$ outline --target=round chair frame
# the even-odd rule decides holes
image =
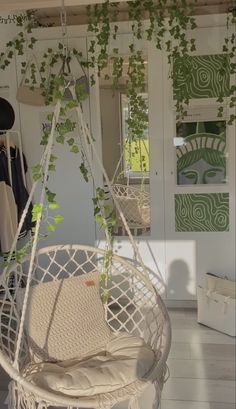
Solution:
[[[112,331],[124,331],[142,337],[148,345],[152,346],[155,356],[155,361],[145,381],[139,380],[130,385],[112,392],[94,396],[73,398],[65,395],[48,392],[30,383],[24,376],[24,366],[30,359],[26,335],[21,345],[19,368],[15,368],[13,364],[20,319],[20,314],[17,309],[17,291],[27,276],[27,269],[28,257],[21,264],[13,264],[9,270],[9,275],[14,274],[14,286],[3,298],[0,304],[0,361],[3,367],[12,378],[9,399],[14,397],[14,401],[31,402],[32,406],[17,406],[17,409],[28,407],[33,409],[59,405],[69,408],[110,408],[117,403],[141,394],[147,383],[154,383],[159,400],[166,373],[166,361],[169,353],[171,341],[171,333],[169,317],[164,304],[161,298],[152,284],[147,273],[143,272],[136,266],[117,255],[113,255],[108,284],[109,298],[104,307],[104,318]],[[93,247],[76,245],[62,245],[43,248],[37,254],[30,286],[34,286],[49,281],[54,281],[101,270],[103,259],[105,255],[105,251]],[[55,275],[55,266],[58,271]]]

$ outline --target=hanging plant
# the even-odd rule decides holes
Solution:
[[[34,11],[28,11],[17,15],[9,16],[5,19],[1,17],[0,23],[6,24],[10,24],[15,23],[17,27],[23,28],[12,40],[11,40],[6,43],[6,46],[4,51],[0,53],[0,69],[5,70],[10,64],[15,54],[19,56],[25,55],[29,50],[33,50],[34,46],[36,42],[36,38],[32,36],[32,30],[35,25],[34,16]]]

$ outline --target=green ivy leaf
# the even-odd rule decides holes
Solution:
[[[55,164],[50,164],[48,169],[50,170],[48,171],[55,171],[56,169],[56,168]]]
[[[38,221],[37,220],[40,215],[41,216],[43,208],[43,206],[41,204],[37,203],[35,204],[34,205],[32,211],[32,222]]]
[[[54,221],[56,224],[60,224],[64,219],[64,217],[63,216],[58,214],[59,215],[54,216]]]
[[[74,138],[69,138],[71,139],[67,140],[68,145],[71,146],[73,145],[75,141]]]
[[[58,209],[59,207],[59,205],[55,202],[51,203],[49,203],[49,209],[54,210]]]
[[[48,202],[51,203],[55,203],[55,200],[56,194],[52,192],[51,192],[48,188],[46,192]]]
[[[79,147],[77,145],[73,145],[70,151],[71,152],[72,152],[77,154],[79,151]]]
[[[53,232],[56,230],[55,226],[51,224],[48,224],[47,226],[47,230]]]

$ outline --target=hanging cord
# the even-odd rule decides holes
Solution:
[[[141,141],[139,137],[138,141],[139,147],[139,157],[141,172],[141,192],[144,191],[144,183],[145,177],[143,167],[142,157],[141,146]]]
[[[9,132],[7,132],[6,135],[7,154],[8,166],[9,177],[10,181],[10,185],[12,186],[12,175],[11,162],[11,158],[10,141]]]
[[[29,268],[27,280],[25,292],[23,304],[19,330],[17,340],[15,356],[13,367],[18,368],[18,361],[22,339],[26,314],[27,304],[29,295],[30,287],[30,283],[32,276],[34,266],[34,262],[39,234],[40,225],[42,217],[42,211],[37,219],[35,229],[31,254],[29,265]],[[48,179],[49,168],[51,152],[52,152],[54,136],[59,117],[61,105],[61,101],[58,100],[55,108],[53,118],[52,125],[47,147],[48,147],[47,152],[45,163],[44,173],[43,184],[41,192],[40,200],[39,204],[43,207],[45,196],[46,189],[45,189]]]
[[[64,50],[68,51],[68,47],[69,43],[67,25],[67,15],[66,11],[65,4],[64,0],[61,1],[61,6],[60,17],[61,21],[62,37],[62,41],[64,48]],[[66,56],[67,58],[67,53]]]
[[[127,233],[130,241],[133,247],[135,253],[139,262],[143,269],[143,274],[147,275],[145,266],[141,256],[139,252],[138,247],[134,240],[129,227],[126,220],[119,203],[117,200],[112,187],[111,183],[104,167],[98,154],[92,137],[87,125],[84,120],[82,111],[81,106],[77,106],[76,109],[80,123],[83,124],[83,129],[85,134],[84,141],[89,144],[92,148],[92,150],[97,161],[99,167],[104,177],[106,183],[110,192],[112,198],[118,211]],[[75,92],[74,89],[73,92]]]
[[[86,139],[87,138],[86,133],[86,131],[84,125],[84,121],[80,120],[81,129],[83,137],[84,138],[80,138],[81,145],[86,157],[91,173],[92,174],[95,187],[96,188],[99,186],[97,182],[95,177],[96,173],[93,164],[90,147]],[[106,238],[109,248],[110,249],[111,249],[110,240],[110,238],[108,226],[104,212],[101,210],[103,214],[103,218],[105,223],[105,232]],[[70,91],[74,99],[75,98],[76,98],[75,94],[75,90],[74,87],[69,87]]]
[[[126,139],[125,144],[125,145],[123,149],[122,148],[122,153],[116,167],[114,174],[111,181],[112,186],[117,178],[118,180],[119,176],[118,174],[118,179],[117,177],[118,171],[121,165],[123,158],[125,154],[125,148],[127,141]]]
[[[61,22],[62,38],[63,50],[64,54],[63,58],[62,73],[64,75],[66,75],[66,71],[65,70],[67,65],[67,75],[71,74],[70,66],[69,61],[69,42],[67,26],[67,14],[64,0],[61,0],[61,5],[60,18]]]

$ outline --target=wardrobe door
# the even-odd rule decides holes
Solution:
[[[80,172],[79,167],[81,164],[81,153],[77,153],[70,152],[71,146],[65,142],[65,144],[55,143],[55,148],[53,154],[57,157],[56,164],[56,172],[51,172],[48,186],[51,191],[56,194],[56,200],[61,208],[56,211],[64,217],[64,221],[56,227],[56,231],[49,235],[48,239],[40,241],[40,245],[73,243],[88,244],[94,245],[95,236],[95,232],[92,199],[94,195],[92,182],[85,182]],[[40,162],[44,147],[40,143],[44,128],[50,125],[47,117],[48,113],[53,112],[54,107],[49,106],[36,107],[24,104],[20,104],[21,127],[25,154],[30,168]],[[57,33],[50,29],[45,36],[45,30],[38,34],[45,37],[38,40],[34,52],[38,61],[50,46],[54,50],[58,49],[58,43],[61,42],[60,32]],[[69,47],[74,47],[86,57],[87,53],[87,46],[86,37],[74,37],[69,40]],[[90,122],[90,107],[89,98],[83,103],[83,110],[85,119],[89,125]],[[79,66],[74,60],[71,67],[75,75],[79,76],[83,75]],[[18,70],[18,83],[20,83],[22,78],[21,69],[21,62],[18,58],[17,62]],[[73,122],[77,122],[77,116],[75,111],[70,118]],[[63,63],[58,63],[54,69],[59,73]],[[77,135],[76,131],[71,133],[71,137],[76,139]],[[39,199],[39,191],[36,191],[35,201]],[[51,39],[45,38],[47,36]]]
[[[144,179],[139,161],[130,161],[131,168],[128,176],[127,167],[127,151],[119,152],[120,147],[125,143],[124,135],[126,126],[124,117],[128,110],[128,104],[126,91],[127,85],[127,69],[130,52],[129,45],[132,40],[129,34],[119,34],[115,44],[110,45],[111,51],[116,45],[125,61],[124,77],[116,90],[101,76],[97,84],[97,91],[99,95],[100,109],[100,121],[93,129],[101,129],[101,155],[103,159],[103,164],[108,174],[110,180],[112,180],[117,166],[122,166],[118,174],[122,175],[120,183],[127,184],[136,189],[144,190],[149,194],[150,224],[147,229],[136,228],[133,222],[129,224],[134,239],[146,267],[150,270],[153,282],[160,292],[165,295],[165,242],[164,233],[163,166],[163,98],[162,94],[163,78],[162,53],[147,41],[139,42],[136,46],[144,51],[144,59],[146,86],[145,95],[148,107],[148,131],[144,138],[148,153],[141,150],[146,162]],[[114,249],[115,253],[133,260],[135,259],[135,253],[125,230],[117,229],[114,233]],[[98,227],[97,232],[98,245],[104,247],[103,235]],[[92,117],[96,117],[96,111],[92,111]]]
[[[228,120],[231,113],[224,97],[222,116],[218,117],[219,104],[217,99],[221,93],[225,97],[228,91],[230,82],[235,84],[235,77],[230,79],[229,66],[224,62],[228,59],[222,51],[225,37],[229,36],[225,25],[226,21],[226,16],[210,16],[198,19],[199,28],[190,35],[196,38],[196,52],[185,61],[185,69],[189,63],[189,75],[180,71],[182,62],[174,61],[174,67],[178,73],[178,81],[174,90],[166,75],[164,81],[164,134],[165,196],[166,268],[167,276],[167,299],[174,300],[196,300],[196,285],[205,285],[205,273],[209,272],[222,275],[235,280],[235,123],[229,127]],[[177,124],[174,103],[174,97],[181,87],[186,87],[190,100],[186,115],[182,123]],[[168,73],[168,66],[166,61],[164,72]]]

